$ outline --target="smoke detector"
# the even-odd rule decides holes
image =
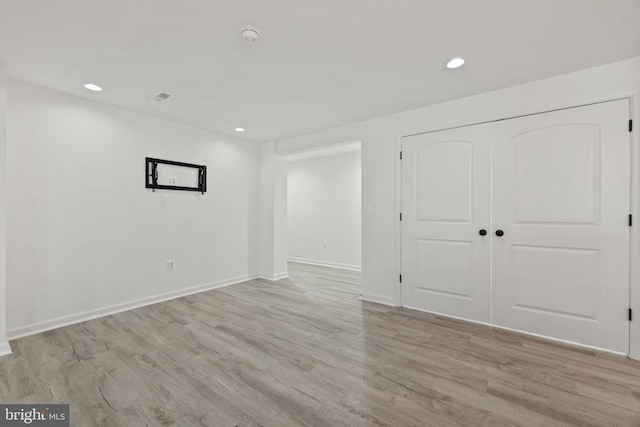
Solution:
[[[253,43],[257,41],[260,37],[260,33],[258,29],[254,27],[250,26],[244,26],[243,28],[242,26],[240,33],[242,38],[244,42],[249,43]]]

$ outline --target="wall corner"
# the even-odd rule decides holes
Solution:
[[[259,233],[259,257],[258,257],[260,276],[269,280],[278,280],[273,277],[283,278],[286,274],[288,278],[287,263],[287,205],[286,196],[287,192],[286,174],[287,162],[286,157],[278,155],[275,150],[275,141],[262,143],[260,151],[260,160]]]
[[[7,117],[8,113],[7,108],[8,103],[7,99],[8,85],[7,68],[5,63],[0,62],[0,354],[9,354],[11,350],[6,338],[7,305],[6,301],[7,295],[7,264],[6,260],[7,252]]]

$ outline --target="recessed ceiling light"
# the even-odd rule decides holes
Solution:
[[[235,130],[237,132],[245,132],[245,129],[241,127],[236,127]]]
[[[98,92],[102,91],[102,87],[99,86],[99,85],[92,83],[85,83],[84,86],[86,89],[91,91]]]
[[[446,65],[447,69],[455,69],[460,67],[464,65],[466,61],[462,58],[457,57],[459,58],[454,58],[448,61]]]

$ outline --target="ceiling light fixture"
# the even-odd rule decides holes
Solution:
[[[453,58],[446,63],[446,67],[449,69],[455,69],[460,67],[464,65],[466,61],[462,58],[456,57],[457,58]]]
[[[99,86],[99,85],[92,83],[86,83],[82,86],[88,90],[96,92],[98,92],[102,91],[102,87]]]
[[[245,129],[241,127],[236,127],[235,130],[237,132],[245,132]]]

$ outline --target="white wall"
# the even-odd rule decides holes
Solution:
[[[360,270],[361,262],[361,169],[360,152],[346,153],[295,161],[288,163],[287,180],[288,255],[290,260],[314,263]]]
[[[9,90],[8,155],[9,204],[8,213],[8,331],[12,337],[147,302],[209,287],[245,280],[258,272],[258,230],[259,148],[256,144],[10,80]],[[162,191],[153,192],[144,188],[144,156],[154,157],[208,165],[208,192],[204,195],[192,192]],[[166,259],[175,259],[175,271],[165,271]]]
[[[6,192],[7,161],[6,157],[7,139],[6,121],[7,111],[7,86],[8,82],[7,78],[6,65],[0,61],[0,355],[6,354],[10,352],[10,348],[7,342],[6,335],[6,256],[7,237],[6,234],[7,229]]]
[[[567,107],[627,95],[640,89],[640,57],[569,74],[384,117],[311,134],[278,141],[276,151],[283,155],[348,140],[362,140],[363,242],[363,298],[390,304],[400,304],[399,224],[399,178],[400,162],[398,158],[401,136],[558,108]],[[640,269],[636,268],[632,273],[632,306],[640,314]],[[635,183],[640,177],[637,173],[638,169],[640,106],[634,103],[634,115],[636,122],[634,138],[634,148],[636,168]],[[632,322],[633,346],[631,353],[640,358],[640,322]],[[633,215],[640,215],[639,194],[634,194]],[[633,254],[636,266],[640,257],[640,247],[636,244]],[[636,241],[640,242],[640,226],[633,229]]]

